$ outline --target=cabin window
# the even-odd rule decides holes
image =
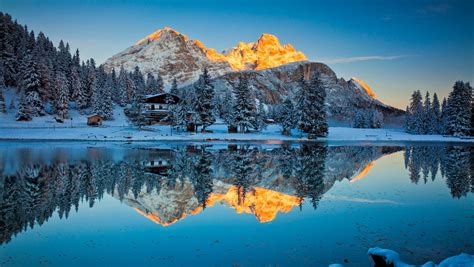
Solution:
[[[155,105],[151,105],[151,110],[155,110]]]
[[[160,159],[159,164],[159,165],[163,165],[162,161]]]
[[[154,166],[154,161],[151,161],[150,164],[152,166]]]
[[[160,106],[159,104],[159,108],[160,110],[163,109],[161,104]]]

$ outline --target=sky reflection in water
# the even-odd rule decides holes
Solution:
[[[26,144],[4,143],[0,149],[0,218],[2,230],[0,256],[2,266],[66,265],[71,266],[96,265],[145,265],[150,264],[207,266],[211,265],[226,266],[237,264],[241,266],[277,265],[282,266],[326,265],[347,260],[347,266],[369,265],[366,253],[367,248],[377,246],[397,250],[406,261],[420,264],[429,260],[437,261],[463,251],[472,254],[474,250],[473,163],[474,147],[436,145],[424,146],[407,144],[386,146],[328,146],[324,144],[230,144],[204,145],[200,144],[112,145],[101,147],[78,144]]]

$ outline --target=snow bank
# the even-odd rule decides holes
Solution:
[[[384,266],[380,264],[385,263],[386,266],[403,267],[407,267],[414,266],[403,262],[400,258],[399,254],[392,250],[375,247],[368,250],[368,255],[371,256],[377,266]],[[463,253],[459,254],[460,255],[450,257],[444,260],[438,265],[437,265],[432,262],[428,262],[422,265],[422,267],[433,267],[437,266],[442,267],[455,267],[474,267],[474,256]]]

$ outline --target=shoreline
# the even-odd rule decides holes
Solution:
[[[221,125],[216,125],[210,128],[214,133],[190,133],[182,132],[178,134],[170,134],[170,126],[159,126],[147,127],[141,130],[127,126],[97,127],[99,128],[85,127],[70,128],[66,127],[57,128],[10,127],[0,128],[0,141],[29,141],[33,142],[42,141],[56,141],[63,142],[67,141],[76,142],[88,141],[99,142],[120,142],[124,143],[135,142],[158,142],[162,141],[171,142],[260,142],[271,143],[294,142],[326,142],[359,143],[363,142],[376,143],[412,142],[417,143],[474,143],[474,139],[463,139],[456,137],[450,137],[438,135],[414,135],[403,132],[401,129],[366,129],[343,127],[330,127],[328,136],[323,138],[313,139],[309,139],[296,133],[292,136],[285,136],[281,134],[277,125],[271,125],[265,130],[261,132],[249,133],[227,133],[226,129]]]

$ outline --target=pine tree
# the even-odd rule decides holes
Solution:
[[[178,90],[178,87],[176,78],[174,78],[172,82],[172,83],[169,93],[177,96],[180,97]]]
[[[282,105],[281,104],[280,110],[278,116],[278,121],[282,128],[282,131],[283,135],[291,135],[291,129],[295,128],[297,124],[297,120],[295,108],[293,103],[290,98],[286,98]]]
[[[301,116],[299,119],[299,127],[303,132],[308,133],[308,138],[313,138],[317,136],[326,136],[328,132],[328,129],[326,117],[325,102],[326,93],[324,88],[322,82],[317,74],[313,74],[310,81],[307,85],[302,88],[301,103]]]
[[[236,126],[239,127],[241,132],[247,132],[248,129],[254,127],[253,123],[255,116],[254,112],[255,108],[255,104],[251,96],[250,88],[249,88],[247,76],[246,78],[244,73],[239,78],[238,83],[234,90],[234,93],[236,97],[234,109],[234,118]]]
[[[465,83],[461,81],[457,81],[453,87],[453,91],[449,94],[448,101],[448,130],[450,134],[457,136],[468,135],[470,131],[471,110],[472,88],[469,83]]]
[[[121,67],[118,78],[117,87],[118,85],[117,102],[118,104],[123,107],[128,103],[130,103],[129,100],[129,95],[128,97],[129,91],[130,91],[128,87],[131,83],[129,80],[129,76],[127,72],[125,71],[123,67]]]
[[[30,107],[28,103],[27,104],[26,96],[24,92],[22,92],[20,99],[20,101],[17,115],[16,116],[16,120],[19,121],[30,121],[32,118]]]
[[[0,113],[7,113],[6,108],[5,99],[3,94],[4,88],[3,89],[0,85]]]
[[[423,108],[422,126],[422,130],[421,133],[424,134],[432,134],[432,120],[433,122],[432,115],[432,108],[431,103],[430,96],[429,92],[426,92]]]
[[[228,126],[232,127],[236,127],[235,115],[234,108],[235,104],[235,100],[230,90],[226,90],[224,94],[224,97],[222,101],[222,106],[221,117]]]
[[[60,71],[59,70],[56,74],[55,81],[56,99],[55,104],[55,111],[58,116],[63,119],[65,119],[69,117],[69,112],[68,114],[69,106],[69,91],[67,85],[67,81],[66,77],[64,73]]]
[[[367,123],[366,116],[366,112],[362,109],[357,109],[354,113],[354,118],[353,127],[356,128],[367,128],[366,121]]]
[[[440,134],[441,132],[441,124],[442,126],[441,114],[440,105],[438,97],[436,93],[434,93],[433,98],[432,106],[431,110],[432,116],[431,122],[430,133],[435,134]]]
[[[32,54],[27,54],[22,61],[21,68],[20,76],[20,80],[21,90],[24,91],[26,104],[29,105],[28,111],[31,113],[28,115],[32,117],[44,115],[43,104],[40,96],[39,95],[40,81],[35,62],[32,59]]]
[[[0,113],[6,113],[6,108],[5,99],[3,93],[6,88],[4,81],[3,70],[3,63],[0,59]]]
[[[156,83],[157,85],[156,89],[156,93],[164,93],[164,83],[162,78],[160,74],[158,73],[156,79]]]
[[[135,94],[138,94],[143,96],[145,93],[145,83],[143,75],[140,70],[138,66],[136,66],[133,73],[132,74],[132,80],[134,84]]]
[[[412,129],[411,128],[413,124],[412,119],[412,114],[411,114],[409,106],[407,106],[405,111],[404,128],[406,132],[411,132]]]
[[[130,118],[133,124],[139,127],[139,129],[145,125],[144,106],[144,97],[141,93],[136,93],[135,96],[134,100],[132,102],[130,116]]]
[[[259,103],[255,112],[255,121],[253,122],[254,128],[257,131],[261,131],[266,128],[267,125],[266,124],[267,117],[264,105],[262,101],[259,101]]]
[[[84,89],[85,89],[83,82],[80,75],[79,70],[78,68],[74,67],[71,73],[71,83],[72,93],[73,91],[72,97],[74,100],[76,104],[76,109],[80,110],[80,111],[84,110],[87,106],[87,99],[88,97]]]
[[[214,96],[214,88],[210,81],[210,76],[206,68],[205,68],[200,76],[198,80],[194,85],[195,90],[197,95],[196,110],[199,117],[199,121],[202,126],[202,132],[206,132],[206,128],[213,124],[215,122],[214,111],[214,107],[212,103]]]
[[[150,73],[148,73],[147,76],[145,91],[145,94],[148,95],[153,95],[158,93],[158,84],[154,76]]]
[[[104,118],[105,119],[112,119],[113,117],[113,105],[112,92],[114,84],[112,75],[107,75],[106,81],[104,87],[102,91],[102,103],[103,105],[102,110],[102,114],[101,114]]]
[[[175,126],[178,130],[185,130],[187,126],[188,122],[188,118],[187,117],[188,113],[186,107],[186,105],[184,101],[179,101],[173,108],[173,126]]]
[[[440,134],[448,134],[448,108],[447,99],[445,98],[443,98],[441,112]]]
[[[412,95],[411,102],[409,107],[410,115],[411,115],[410,124],[408,125],[407,132],[413,134],[422,134],[423,130],[423,124],[424,110],[422,102],[422,97],[420,91],[414,91]]]

